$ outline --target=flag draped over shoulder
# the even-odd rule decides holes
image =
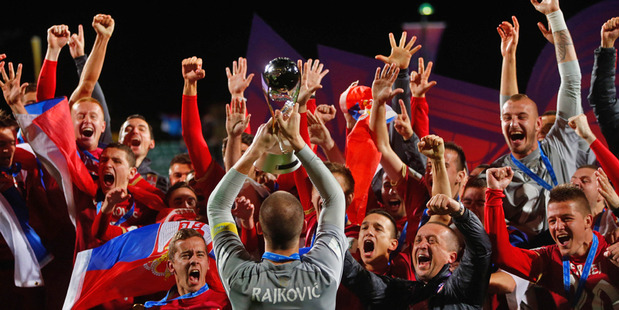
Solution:
[[[175,280],[166,267],[168,245],[171,239],[178,230],[184,228],[193,228],[204,236],[209,254],[209,270],[206,276],[206,281],[210,289],[224,292],[224,288],[220,281],[212,252],[212,240],[210,234],[210,229],[207,224],[195,221],[177,221],[152,224],[130,231],[111,240],[99,247],[79,252],[76,259],[69,287],[63,309],[88,309],[105,302],[121,298],[146,295],[167,290],[175,284]]]
[[[59,97],[25,106],[28,114],[15,116],[21,127],[24,142],[29,143],[36,152],[37,158],[45,168],[54,178],[61,187],[65,197],[70,218],[75,226],[77,213],[73,195],[74,185],[85,193],[90,193],[93,197],[96,192],[96,184],[91,180],[87,180],[71,174],[78,174],[87,168],[83,165],[78,153],[67,97]]]

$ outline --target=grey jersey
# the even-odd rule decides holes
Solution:
[[[583,147],[582,140],[568,124],[567,120],[571,117],[582,113],[581,96],[581,75],[578,60],[558,64],[561,82],[557,96],[557,111],[555,123],[541,144],[541,148],[550,161],[553,170],[556,175],[557,184],[568,183],[578,167],[584,163],[591,163],[595,161],[595,157],[588,147]],[[510,155],[506,154],[491,164],[495,167],[510,166],[514,171],[514,176],[512,181],[505,191],[506,196],[503,201],[506,219],[509,224],[523,231],[530,237],[535,236],[547,229],[546,216],[546,207],[549,196],[549,192],[516,166]],[[549,171],[542,160],[539,148],[520,161],[533,172],[542,178],[550,185],[554,187]],[[508,100],[509,96],[501,96],[500,101],[501,105]]]
[[[344,254],[347,249],[347,240],[344,233],[345,211],[345,201],[341,186],[317,156],[307,146],[296,154],[324,201],[318,224],[316,239],[312,249],[298,261],[276,265],[267,260],[260,262],[254,261],[244,247],[238,235],[230,209],[234,200],[247,176],[232,169],[226,174],[209,199],[208,210],[209,222],[211,226],[218,271],[229,298],[234,309],[334,309],[336,297],[342,274]]]
[[[540,185],[522,170],[516,166],[510,154],[506,154],[495,161],[491,166],[498,167],[511,166],[514,172],[513,180],[505,190],[504,207],[507,223],[521,230],[531,237],[547,229],[546,214],[546,205],[549,198],[549,191]],[[556,122],[542,143],[541,148],[549,160],[557,180],[557,184],[568,183],[577,168],[577,160],[581,154],[578,145],[580,138],[568,124],[566,120],[558,116]],[[553,185],[551,175],[541,157],[539,148],[519,161],[533,172],[545,180],[548,184]]]

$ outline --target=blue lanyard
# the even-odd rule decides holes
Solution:
[[[597,236],[593,233],[593,239],[592,244],[589,250],[586,261],[584,266],[578,283],[576,292],[572,301],[572,306],[576,305],[584,288],[586,282],[588,278],[593,261],[597,251],[598,241]],[[568,257],[563,257],[563,269],[564,287],[567,295],[569,298],[570,288],[570,262]]]
[[[113,223],[111,223],[112,225],[119,226],[130,218],[133,214],[135,210],[135,202],[134,200],[129,211],[124,214],[119,220]],[[97,215],[99,213],[102,205],[102,201],[98,201],[100,202],[97,202],[96,211]]]
[[[300,260],[300,256],[299,253],[295,253],[290,256],[286,256],[270,252],[264,252],[263,256],[262,254],[262,259],[266,259],[270,260],[274,262],[285,262],[297,260]]]
[[[17,162],[10,166],[11,167],[6,167],[0,168],[0,171],[5,172],[15,178],[21,172],[22,168],[22,164]]]
[[[195,297],[207,291],[209,288],[207,284],[206,284],[196,292],[186,294],[173,299],[168,300],[170,294],[172,290],[170,290],[162,300],[158,301],[149,301],[144,304],[144,307],[149,308],[155,306],[163,306],[171,302],[172,301],[186,299]]]
[[[533,172],[521,162],[514,157],[513,154],[510,154],[513,162],[516,166],[534,180],[541,186],[550,191],[554,187],[549,184],[543,179],[539,176]],[[558,185],[558,182],[555,173],[551,164],[548,158],[544,153],[541,147],[540,141],[538,143],[538,147],[540,151],[540,155],[542,159],[547,170],[551,176],[554,186]]]
[[[605,207],[601,213],[600,213],[598,218],[596,220],[593,230],[599,232],[600,227],[601,223],[601,220],[605,211],[606,211],[606,209]]]

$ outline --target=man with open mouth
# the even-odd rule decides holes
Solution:
[[[168,257],[167,268],[174,276],[175,280],[175,284],[167,293],[164,298],[158,301],[148,301],[142,306],[146,309],[230,309],[230,304],[225,292],[209,288],[206,278],[209,267],[209,260],[206,243],[203,236],[196,230],[189,228],[181,228],[173,237],[170,241],[167,255]]]
[[[517,20],[513,18],[514,25],[505,22],[498,28],[502,41],[501,49],[503,60],[500,94],[500,121],[503,135],[510,152],[502,156],[492,163],[493,167],[511,166],[514,171],[514,178],[507,189],[504,204],[506,218],[509,224],[525,232],[529,238],[528,247],[534,247],[553,242],[548,236],[545,209],[550,189],[559,184],[567,183],[577,168],[578,160],[582,158],[579,149],[580,141],[567,122],[569,118],[582,112],[580,89],[581,85],[581,74],[577,54],[557,0],[539,2],[534,1],[533,6],[539,12],[545,15],[552,32],[561,82],[557,96],[556,121],[542,141],[538,141],[537,135],[542,128],[542,123],[536,102],[526,95],[518,92],[516,72],[516,49],[519,32]]]
[[[571,184],[563,184],[556,187],[550,192],[547,214],[549,230],[554,244],[530,250],[512,246],[509,242],[502,209],[503,191],[512,179],[513,171],[508,167],[488,169],[488,185],[486,207],[486,227],[493,243],[494,262],[503,269],[546,288],[550,293],[556,306],[561,309],[573,308],[590,309],[599,306],[603,308],[614,308],[619,297],[619,266],[604,256],[609,245],[601,234],[592,229],[593,219],[587,198],[581,189]]]
[[[484,302],[488,285],[491,256],[491,244],[480,220],[460,203],[447,195],[439,194],[431,198],[427,206],[432,215],[450,216],[451,220],[465,239],[465,244],[461,244],[461,237],[450,227],[441,221],[430,221],[419,228],[411,252],[415,278],[414,281],[376,274],[366,269],[348,253],[345,260],[343,284],[357,295],[368,309],[403,309],[415,305],[421,309],[439,309],[464,308],[479,309]]]
[[[153,203],[147,197],[156,197],[139,187],[129,185],[130,180],[136,175],[135,158],[130,148],[122,144],[112,143],[105,147],[100,157],[99,170],[99,192],[96,198],[96,213],[92,229],[93,236],[98,240],[105,242],[128,231],[138,227],[154,223],[162,205]]]
[[[144,116],[138,114],[134,114],[127,117],[120,129],[118,142],[123,144],[129,146],[135,155],[136,159],[136,165],[138,174],[136,177],[141,176],[152,185],[165,193],[169,186],[169,181],[167,177],[155,171],[150,167],[151,161],[147,156],[150,150],[155,147],[155,140],[153,134],[152,126],[149,124]]]

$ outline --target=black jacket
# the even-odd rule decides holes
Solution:
[[[466,209],[462,216],[453,218],[453,222],[465,238],[466,245],[458,267],[451,273],[447,265],[428,283],[393,278],[386,276],[379,276],[365,269],[348,252],[344,264],[342,282],[348,289],[358,296],[367,309],[405,309],[414,304],[426,300],[428,309],[481,309],[485,299],[489,281],[491,262],[491,244],[481,222],[471,211]]]

